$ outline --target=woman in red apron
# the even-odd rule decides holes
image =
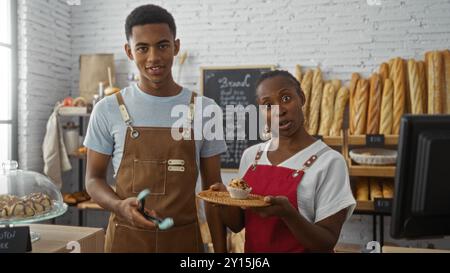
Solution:
[[[245,172],[242,172],[243,163],[241,161],[241,173],[244,179],[253,189],[251,193],[266,196],[266,201],[272,205],[265,208],[243,210],[229,207],[223,208],[222,218],[226,225],[234,232],[238,232],[245,226],[245,252],[251,253],[256,252],[292,252],[296,253],[308,251],[321,252],[332,252],[338,240],[342,226],[349,215],[348,208],[354,206],[354,200],[349,185],[345,187],[347,194],[343,203],[346,207],[334,214],[318,222],[313,223],[301,215],[298,208],[299,187],[305,173],[325,155],[332,150],[323,144],[323,148],[317,149],[303,161],[293,168],[288,168],[281,165],[303,151],[311,151],[309,147],[321,143],[316,143],[316,139],[309,135],[304,128],[304,119],[302,109],[305,99],[299,83],[292,75],[284,71],[273,71],[263,75],[257,85],[257,98],[260,105],[266,106],[265,114],[270,126],[271,105],[279,106],[279,132],[272,132],[272,140],[267,143],[258,145],[247,150],[243,157],[248,156],[253,152],[253,161]],[[213,190],[223,190],[223,186],[215,185]],[[267,164],[259,164],[262,157],[266,158]],[[341,165],[345,170],[345,163]],[[277,142],[278,148],[274,147]]]

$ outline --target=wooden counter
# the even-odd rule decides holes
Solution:
[[[40,240],[32,244],[33,253],[70,253],[72,250],[67,249],[67,245],[71,242],[79,243],[81,253],[102,253],[104,250],[105,233],[103,229],[99,228],[76,227],[70,226],[45,225],[30,225],[30,230],[33,232],[37,232],[40,236]]]

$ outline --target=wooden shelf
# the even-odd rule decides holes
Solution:
[[[69,154],[69,157],[73,158],[82,159],[86,159],[87,155],[85,154]]]
[[[101,210],[105,210],[96,203],[92,201],[87,201],[85,202],[78,203],[76,207],[79,209],[85,210],[92,209]]]
[[[58,112],[59,116],[66,117],[90,117],[91,113],[89,113],[87,107],[61,107]]]
[[[357,136],[353,135],[352,136],[348,136],[348,144],[351,145],[366,145],[366,137],[365,135],[361,135]],[[398,135],[386,135],[385,138],[385,145],[398,145],[398,141],[399,137]]]
[[[371,213],[375,212],[374,209],[374,202],[370,201],[357,201],[357,204],[355,210],[357,212],[362,212]]]
[[[396,168],[395,166],[369,166],[355,165],[351,165],[350,167],[349,165],[350,176],[371,177],[382,177],[395,178]]]
[[[324,136],[323,138],[323,142],[330,146],[342,146],[344,144],[343,137],[341,136]]]

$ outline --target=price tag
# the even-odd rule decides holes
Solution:
[[[391,214],[392,212],[392,207],[393,199],[381,198],[375,198],[374,203],[374,208],[375,212],[382,213]]]
[[[0,253],[23,253],[30,252],[32,249],[31,244],[30,231],[29,227],[16,227],[14,228],[0,228]]]
[[[385,144],[385,139],[384,135],[366,135],[366,145],[369,147],[377,147],[384,146]]]

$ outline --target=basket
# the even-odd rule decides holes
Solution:
[[[398,155],[397,151],[393,150],[384,149],[376,148],[363,148],[361,149],[356,149],[352,150],[349,154],[351,159],[357,163],[361,165],[395,165],[397,160],[397,155]]]

